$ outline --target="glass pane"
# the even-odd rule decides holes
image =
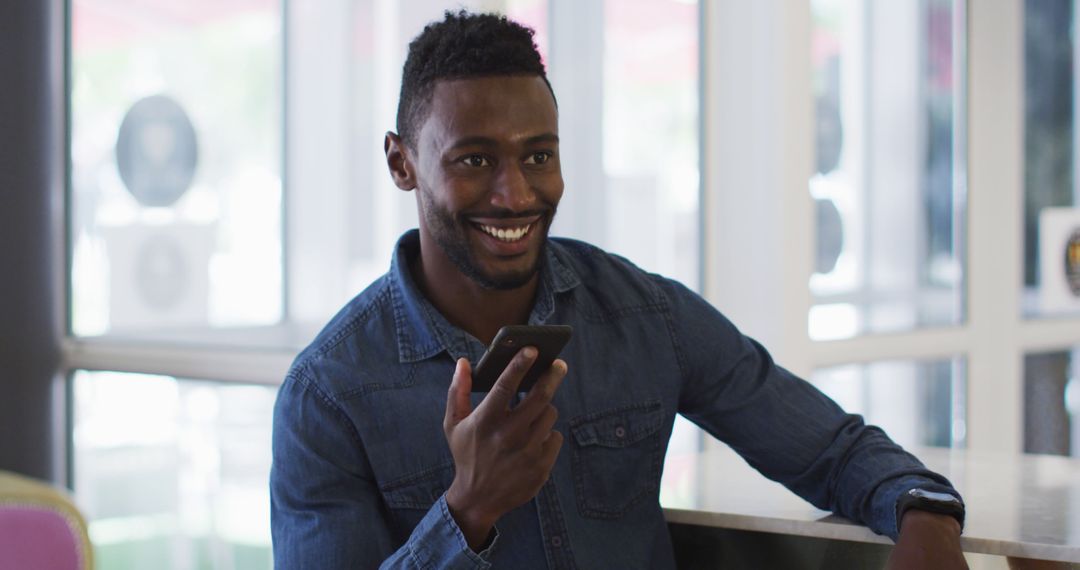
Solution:
[[[815,341],[957,323],[963,320],[964,151],[963,146],[963,3],[950,0],[923,0],[915,2],[874,2],[867,0],[812,0],[814,85],[816,113],[816,173],[810,181],[810,191],[816,203],[817,249],[814,272],[809,285],[814,300],[809,316],[809,334]]]
[[[274,324],[282,318],[281,225],[281,17],[278,0],[172,2],[164,0],[73,0],[71,55],[71,323],[74,334],[88,336],[107,334],[146,338],[147,333],[206,340],[208,330]]]
[[[1076,50],[1074,31],[1076,16],[1072,0],[1026,0],[1025,5],[1025,180],[1024,237],[1025,250],[1023,312],[1025,316],[1064,314],[1080,315],[1080,211],[1074,165],[1078,150],[1074,125],[1074,111],[1077,97],[1073,68]]]
[[[1035,453],[1080,456],[1080,375],[1080,347],[1069,350],[1025,355],[1024,388],[1024,452]]]
[[[112,569],[272,569],[269,523],[269,477],[272,409],[276,391],[273,387],[216,383],[137,374],[81,371],[74,374],[74,487],[77,500],[87,516],[98,567]]]
[[[892,361],[846,365],[816,370],[809,380],[847,411],[863,415],[867,423],[881,426],[892,439],[904,446],[964,447],[966,438],[966,382],[965,361],[960,358],[946,360],[922,361]]]
[[[649,0],[585,3],[568,0],[523,0],[487,1],[412,0],[405,2],[365,2],[325,4],[289,3],[288,162],[288,304],[291,321],[316,329],[358,292],[388,270],[394,244],[403,232],[417,225],[415,197],[393,186],[383,156],[383,135],[395,125],[401,71],[409,41],[447,9],[497,9],[533,28],[559,102],[561,151],[566,189],[551,234],[581,238],[625,256],[649,270],[675,277],[696,289],[698,284],[698,10],[695,1]]]
[[[605,0],[604,20],[603,69],[594,71],[603,76],[603,151],[604,184],[602,202],[608,208],[603,221],[608,231],[596,244],[621,254],[645,268],[678,279],[693,289],[698,289],[699,224],[698,93],[698,10],[696,2],[663,0]],[[589,236],[579,215],[577,227],[559,227],[570,235]],[[601,191],[596,188],[586,188],[568,178],[567,190],[579,193]],[[583,223],[593,227],[597,222],[596,210],[589,212]],[[571,130],[570,135],[581,137],[581,133]]]

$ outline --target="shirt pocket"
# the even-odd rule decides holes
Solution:
[[[663,425],[663,410],[659,400],[617,408],[572,419],[570,423],[573,445],[573,466],[578,507],[583,516],[594,518],[619,518],[643,499],[655,495],[658,489],[663,447],[660,436]]]

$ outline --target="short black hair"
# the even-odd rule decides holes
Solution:
[[[476,14],[462,10],[457,13],[447,10],[442,21],[431,22],[410,44],[404,67],[396,122],[398,133],[405,142],[411,144],[427,114],[435,84],[438,80],[446,80],[509,75],[531,75],[541,77],[551,91],[542,60],[533,38],[535,32],[530,28],[508,19],[503,15],[486,13]]]

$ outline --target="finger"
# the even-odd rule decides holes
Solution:
[[[448,393],[446,411],[444,422],[444,429],[448,430],[472,413],[470,398],[472,381],[470,362],[464,358],[460,358],[457,362],[452,381]]]
[[[562,359],[556,359],[549,368],[541,376],[530,392],[514,410],[515,415],[520,416],[522,421],[526,424],[532,423],[544,410],[550,403],[566,375],[568,368],[567,364]]]
[[[552,430],[558,418],[558,411],[553,405],[548,405],[530,427],[531,435],[529,443],[531,445],[537,446],[541,445],[548,440],[552,433]]]
[[[536,347],[526,346],[519,351],[503,371],[488,394],[478,407],[478,411],[486,415],[495,411],[503,412],[507,409],[522,380],[535,360],[538,353]]]
[[[550,436],[553,432],[552,430],[558,418],[558,411],[554,406],[547,404],[531,423],[525,423],[521,416],[516,415],[518,410],[514,410],[515,417],[504,426],[503,433],[506,441],[519,448],[528,450],[537,456],[542,456],[542,445]]]
[[[557,431],[551,431],[542,445],[542,451],[543,463],[549,470],[555,463],[562,446],[564,439],[562,434]]]

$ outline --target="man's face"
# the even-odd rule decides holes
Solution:
[[[418,130],[411,157],[415,171],[421,231],[439,246],[441,252],[460,272],[486,288],[509,289],[525,285],[539,270],[545,241],[563,189],[558,150],[557,110],[546,83],[538,76],[505,76],[499,77],[439,81],[434,88],[429,115]]]

